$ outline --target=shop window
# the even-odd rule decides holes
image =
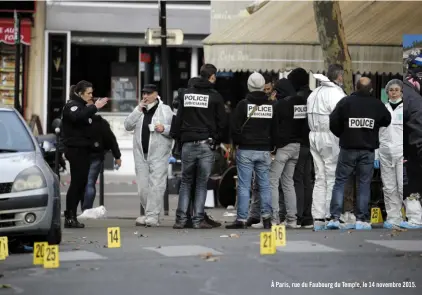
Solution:
[[[71,84],[75,84],[82,79],[93,83],[95,97],[107,97],[111,98],[111,102],[106,105],[101,111],[104,112],[130,112],[137,103],[139,94],[138,87],[138,70],[139,62],[138,47],[99,46],[88,46],[72,44],[71,51]]]

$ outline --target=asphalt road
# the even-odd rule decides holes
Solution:
[[[56,269],[46,269],[32,264],[32,254],[12,255],[0,263],[0,284],[7,284],[7,289],[0,289],[0,294],[63,295],[88,294],[93,295],[128,295],[165,294],[184,295],[188,294],[203,295],[312,294],[383,294],[422,294],[422,231],[393,232],[389,230],[378,229],[363,232],[349,231],[336,231],[314,232],[310,230],[287,230],[287,245],[279,248],[275,255],[261,256],[259,252],[259,230],[251,229],[239,231],[222,229],[202,230],[173,230],[171,218],[162,220],[164,226],[157,228],[134,227],[132,220],[104,220],[88,221],[85,229],[64,231],[64,241],[60,247],[60,267]],[[121,248],[106,248],[107,239],[106,227],[120,226],[122,242]],[[382,287],[376,283],[397,283],[396,287]],[[311,286],[310,282],[323,284],[323,287]],[[237,234],[232,237],[223,237],[232,234]]]

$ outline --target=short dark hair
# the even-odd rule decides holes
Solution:
[[[71,85],[69,91],[69,92],[70,98],[74,92],[75,94],[75,91],[76,85]]]
[[[86,89],[89,88],[93,88],[93,87],[92,83],[88,82],[89,81],[82,80],[75,85],[74,92],[78,94],[81,93],[85,93]]]
[[[200,71],[200,75],[202,78],[209,79],[212,75],[216,75],[217,71],[217,69],[214,65],[210,64],[205,64],[201,66]]]
[[[265,84],[273,83],[273,79],[271,75],[267,74],[264,74],[263,76],[265,80]]]
[[[327,77],[330,81],[334,81],[337,80],[338,76],[344,74],[344,69],[342,65],[338,64],[333,64],[328,67],[327,76]]]
[[[369,93],[371,92],[373,88],[372,86],[372,82],[368,77],[368,81],[369,80],[367,84],[363,84],[361,83],[361,79],[358,80],[356,86],[356,90],[359,91],[367,93]]]

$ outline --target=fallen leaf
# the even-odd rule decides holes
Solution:
[[[11,285],[7,284],[2,284],[1,286],[0,284],[0,288],[7,289],[11,288]]]
[[[214,255],[210,252],[205,253],[199,255],[204,259],[207,259],[213,256]]]
[[[204,261],[211,262],[216,262],[220,260],[220,258],[218,257],[210,257],[208,258]]]
[[[134,231],[134,235],[137,235],[138,234],[137,230],[135,233]]]
[[[353,232],[349,230],[347,233],[350,234]]]
[[[238,238],[241,237],[237,234],[230,234],[230,238]]]

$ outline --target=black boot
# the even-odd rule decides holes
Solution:
[[[84,224],[80,223],[79,222],[76,217],[76,213],[74,213],[70,211],[65,211],[65,222],[64,227],[67,228],[84,228],[85,226]]]

